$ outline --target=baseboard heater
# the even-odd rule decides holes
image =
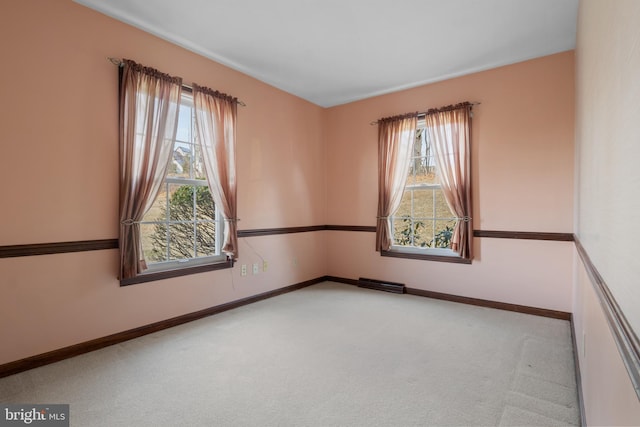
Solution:
[[[366,288],[375,290],[379,290],[389,292],[402,294],[406,293],[406,288],[404,284],[378,280],[374,279],[360,278],[358,280],[358,287]]]

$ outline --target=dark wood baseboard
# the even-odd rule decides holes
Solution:
[[[579,358],[579,350],[576,337],[575,324],[573,319],[573,315],[571,315],[570,322],[570,328],[572,341],[574,360],[574,365],[576,381],[576,386],[578,398],[578,402],[580,411],[580,423],[581,427],[587,427],[586,417],[586,413],[582,388],[581,372]]]
[[[323,276],[317,278],[212,307],[150,324],[70,346],[0,365],[0,378],[15,374],[73,357],[169,328],[273,297],[326,281],[330,281],[358,286],[358,280],[332,276]],[[405,288],[408,294],[474,305],[487,307],[567,320],[571,320],[571,314],[563,312],[472,298],[410,288]]]
[[[514,304],[481,299],[454,295],[450,294],[411,288],[406,289],[408,294],[466,304],[515,312],[540,316],[570,321],[571,313],[541,308]]]
[[[406,293],[412,295],[421,296],[431,298],[472,305],[498,309],[558,319],[570,321],[571,317],[571,313],[560,311],[527,306],[494,301],[460,296],[449,294],[406,287]],[[358,286],[358,280],[333,276],[325,276],[325,280],[357,286]]]
[[[125,331],[37,355],[0,365],[0,378],[15,374],[38,367],[53,363],[116,344],[169,328],[216,314],[293,291],[325,281],[326,277],[320,277],[245,298],[212,307]]]

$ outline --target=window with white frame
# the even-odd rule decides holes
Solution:
[[[400,206],[391,217],[393,238],[392,249],[422,252],[433,254],[451,255],[455,253],[450,249],[453,230],[457,220],[447,204],[444,194],[441,188],[432,147],[425,126],[424,118],[418,122],[406,184]]]
[[[192,265],[197,265],[226,259],[221,250],[223,225],[221,221],[221,216],[213,201],[205,174],[201,150],[196,138],[192,95],[183,92],[182,95],[176,136],[166,178],[154,203],[140,223],[142,246],[150,272]]]

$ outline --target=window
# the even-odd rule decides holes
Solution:
[[[226,260],[226,256],[220,250],[223,226],[220,213],[214,203],[206,180],[201,149],[196,139],[194,110],[192,95],[183,92],[181,98],[176,137],[173,146],[166,177],[155,201],[140,223],[142,246],[150,273],[165,270]]]
[[[418,122],[406,184],[400,205],[391,218],[393,239],[392,250],[396,250],[437,255],[457,255],[451,249],[451,241],[457,220],[455,215],[451,212],[440,184],[432,145],[429,138],[424,119]]]
[[[470,123],[472,103],[465,102],[425,111],[420,121],[418,112],[378,119],[378,206],[376,220],[376,249],[383,256],[441,261],[466,264],[471,264],[473,257],[473,235],[471,187]]]
[[[120,162],[120,231],[119,238],[120,266],[119,277],[121,286],[158,280],[190,274],[233,267],[233,260],[238,257],[237,238],[237,192],[235,182],[235,133],[238,99],[193,83],[191,88],[183,87],[182,78],[169,75],[124,58],[120,63],[120,118],[119,122]]]

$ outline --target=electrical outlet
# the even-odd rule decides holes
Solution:
[[[247,266],[246,264],[242,264],[241,267],[241,276],[246,276],[247,274]]]
[[[258,263],[254,263],[253,266],[253,274],[256,275],[259,273],[259,265]]]
[[[263,272],[266,272],[268,268],[268,266],[267,261],[263,261]]]

